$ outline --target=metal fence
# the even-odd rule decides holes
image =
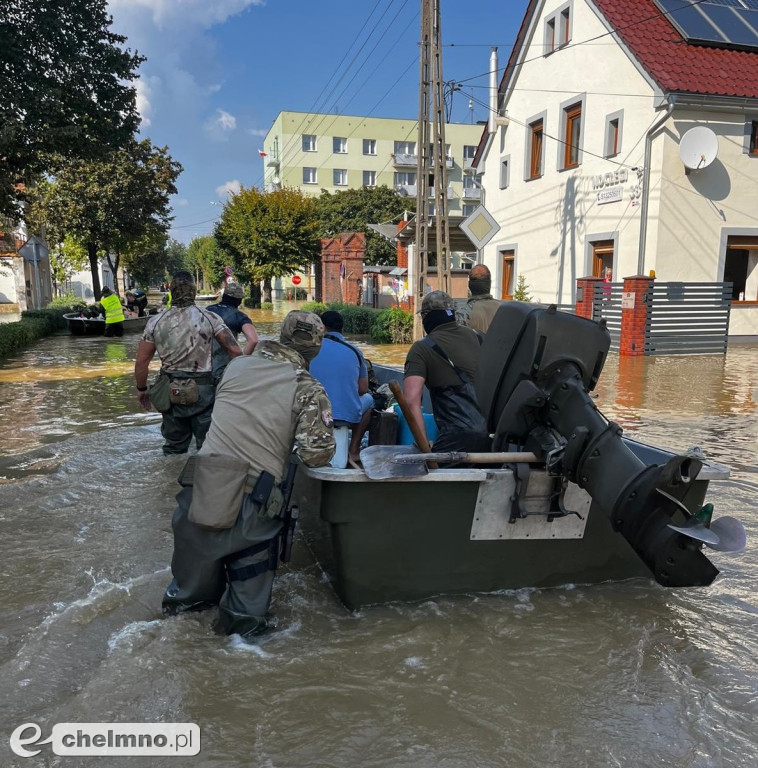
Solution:
[[[645,355],[704,354],[725,353],[727,348],[732,292],[732,282],[707,283],[685,282],[669,282],[653,285],[648,325],[646,330]]]
[[[646,295],[649,308],[645,333],[644,355],[704,354],[725,353],[727,346],[731,304],[732,283],[728,282],[707,283],[687,282],[653,283],[652,291]],[[620,343],[622,308],[623,283],[598,283],[593,286],[593,319],[597,321],[604,319],[611,336],[611,350],[618,351]]]
[[[611,337],[611,351],[619,351],[621,328],[621,305],[623,289],[623,282],[613,283],[602,282],[594,285],[593,302],[593,319],[597,321],[604,319]]]

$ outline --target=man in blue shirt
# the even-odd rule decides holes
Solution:
[[[342,335],[343,319],[339,312],[330,310],[320,316],[326,331],[320,352],[310,364],[310,374],[322,384],[331,403],[334,420],[348,423],[352,430],[348,456],[350,465],[356,468],[360,466],[359,459],[361,438],[368,428],[374,403],[373,397],[368,391],[368,374],[366,364],[362,354],[356,347],[348,343]]]

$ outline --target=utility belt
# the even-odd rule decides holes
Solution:
[[[172,405],[194,405],[200,401],[198,385],[215,385],[215,378],[212,372],[206,372],[196,373],[179,371],[171,372],[161,370],[158,377],[149,389],[149,395],[151,402],[157,411],[165,413],[170,410]]]
[[[206,528],[218,530],[231,528],[237,519],[244,496],[249,495],[258,508],[259,517],[271,519],[281,517],[285,501],[283,491],[269,472],[250,473],[248,462],[233,457],[218,455],[192,456],[187,462],[178,479],[181,486],[193,486],[193,496],[188,515],[190,522]]]

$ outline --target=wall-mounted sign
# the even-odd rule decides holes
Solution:
[[[598,204],[603,204],[621,201],[623,193],[623,188],[620,186],[597,190],[597,200]]]
[[[633,309],[635,305],[635,292],[622,292],[622,298],[621,305],[622,309]]]

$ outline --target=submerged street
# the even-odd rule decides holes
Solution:
[[[599,408],[634,438],[679,451],[698,444],[707,457],[731,467],[732,479],[709,487],[716,514],[740,517],[748,532],[748,547],[738,555],[711,554],[722,574],[710,589],[664,590],[651,581],[439,598],[418,604],[377,606],[352,614],[344,609],[302,541],[275,581],[273,609],[279,628],[253,647],[213,633],[213,612],[162,620],[159,600],[170,577],[171,519],[177,476],[186,458],[162,456],[159,415],[138,408],[132,372],[138,336],[112,339],[58,335],[0,364],[0,420],[5,450],[0,459],[0,685],[0,715],[8,731],[25,722],[39,723],[45,738],[56,722],[193,722],[199,724],[203,747],[191,765],[277,768],[315,766],[386,767],[537,766],[751,768],[758,763],[755,723],[758,718],[758,564],[755,556],[758,539],[758,349],[734,345],[725,356],[609,359],[597,391]],[[46,745],[36,758],[23,759],[12,754],[5,739],[0,747],[1,766],[164,766],[182,761],[141,757],[114,759],[55,757]],[[407,348],[362,346],[372,362],[401,365]],[[275,336],[284,310],[250,313],[262,338]]]

